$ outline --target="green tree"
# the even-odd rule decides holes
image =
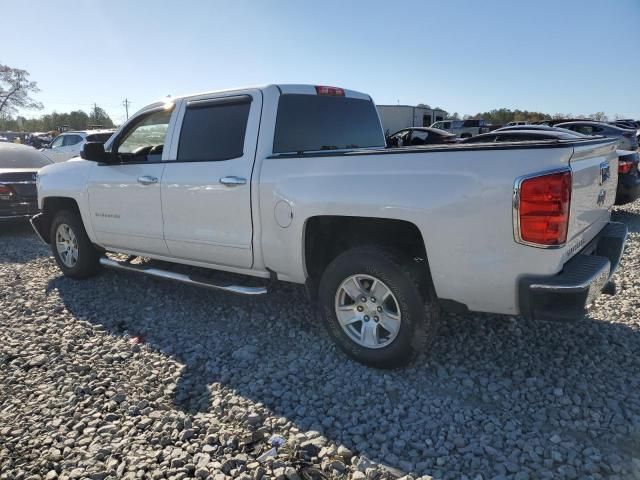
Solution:
[[[42,104],[31,97],[32,94],[39,92],[36,82],[29,80],[30,74],[25,70],[14,68],[0,64],[0,117],[5,118],[17,113],[18,109],[43,109]]]

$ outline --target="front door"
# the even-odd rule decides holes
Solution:
[[[92,225],[99,244],[109,249],[130,251],[143,254],[168,255],[168,250],[163,238],[163,223],[160,194],[160,185],[166,163],[162,161],[164,146],[172,111],[162,108],[143,113],[133,120],[118,136],[111,147],[112,156],[118,162],[113,164],[96,164],[91,170],[88,182],[88,195]]]
[[[194,97],[184,101],[180,115],[177,121],[181,126],[173,144],[171,158],[166,163],[161,189],[165,241],[172,256],[211,264],[250,268],[253,262],[251,204],[251,178],[255,155],[262,101],[261,91],[248,90],[230,95],[209,95]]]

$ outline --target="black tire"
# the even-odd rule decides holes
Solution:
[[[55,260],[65,276],[78,279],[85,278],[95,275],[99,271],[100,267],[99,261],[100,253],[93,245],[88,237],[79,214],[66,210],[61,210],[56,212],[52,220],[50,234],[52,252]],[[75,236],[77,244],[77,260],[74,265],[70,266],[66,264],[61,257],[57,247],[57,235],[58,227],[63,224],[66,224]]]
[[[371,246],[352,248],[337,256],[327,267],[321,277],[318,297],[320,309],[326,328],[339,347],[348,355],[361,363],[378,368],[393,368],[405,365],[411,361],[417,352],[426,350],[435,336],[440,315],[440,311],[427,274],[424,268],[416,268],[415,262],[392,250]],[[384,346],[377,348],[368,348],[351,339],[339,323],[336,312],[336,301],[339,289],[343,282],[353,275],[364,275],[374,277],[382,281],[394,295],[401,315],[400,327],[394,339]]]

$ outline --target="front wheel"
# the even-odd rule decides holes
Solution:
[[[394,368],[408,363],[418,351],[423,350],[434,337],[439,317],[439,309],[426,285],[426,271],[421,279],[412,261],[393,251],[376,247],[357,247],[341,254],[332,261],[323,273],[319,288],[319,300],[326,327],[338,346],[351,357],[362,363],[379,368]]]
[[[79,215],[65,210],[56,213],[51,223],[50,235],[52,252],[55,260],[64,275],[73,278],[85,278],[96,274],[99,269],[99,253],[95,248],[88,237]]]

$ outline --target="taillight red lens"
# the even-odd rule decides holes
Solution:
[[[633,162],[629,161],[619,161],[618,166],[618,172],[621,174],[626,174],[630,172],[632,170],[633,166]]]
[[[344,89],[336,87],[324,86],[316,86],[315,88],[318,95],[333,96],[345,96],[345,94]]]
[[[3,200],[8,200],[12,195],[13,197],[14,193],[12,189],[8,186],[4,185],[0,185],[0,199]]]
[[[631,131],[629,132],[625,132],[624,131],[623,136],[627,137],[632,138],[635,136],[635,132],[631,132]]]
[[[518,206],[520,227],[520,238],[524,241],[535,244],[544,245],[560,245],[566,243],[569,220],[569,214],[572,184],[571,179],[571,172],[566,171],[535,177],[523,180],[520,185],[519,202]]]

